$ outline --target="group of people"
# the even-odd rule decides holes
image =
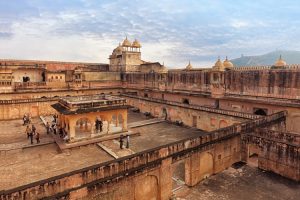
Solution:
[[[23,119],[23,126],[27,125],[31,123],[31,116],[28,114],[24,114]]]
[[[119,141],[120,143],[120,149],[123,149],[124,140],[126,140],[126,148],[129,148],[129,138],[130,140],[129,135],[125,135],[125,136],[121,134],[120,137]]]
[[[33,138],[35,135],[36,142],[37,144],[40,143],[40,133],[38,132],[37,131],[35,126],[33,125],[32,124],[31,129],[29,125],[27,125],[25,132],[27,135],[27,139],[30,139],[31,144],[33,144]]]
[[[51,124],[51,126],[49,122],[46,123],[46,133],[48,134],[52,132],[53,132],[53,134],[57,135],[57,133],[59,134],[60,138],[61,138],[65,141],[68,141],[69,139],[67,134],[63,127],[61,127],[58,123],[58,117],[57,115],[53,115],[53,120]]]

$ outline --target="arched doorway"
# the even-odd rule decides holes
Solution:
[[[167,120],[168,115],[167,110],[168,109],[164,108],[162,110],[162,115],[163,119]]]
[[[207,178],[213,174],[213,157],[211,153],[205,152],[200,154],[200,164],[199,173],[200,179],[198,180],[202,180]]]
[[[90,137],[91,135],[92,125],[91,121],[87,118],[81,118],[76,121],[75,132],[75,137],[77,138],[81,138]]]
[[[267,114],[267,109],[256,108],[255,110],[254,108],[254,114],[259,115],[266,116]]]

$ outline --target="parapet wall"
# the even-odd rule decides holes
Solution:
[[[287,177],[296,181],[300,181],[300,135],[292,133],[259,128],[251,134],[248,134],[244,140],[246,139],[248,144],[252,144],[259,148],[258,157],[258,167],[265,170],[274,172],[283,176]]]

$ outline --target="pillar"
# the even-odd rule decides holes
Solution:
[[[196,185],[199,181],[198,179],[199,173],[200,162],[199,153],[192,153],[187,159],[186,157],[185,164],[185,182],[188,186],[192,186]]]
[[[173,183],[172,176],[172,158],[170,158],[162,160],[162,163],[159,170],[159,192],[160,200],[168,200],[171,198],[172,194],[172,181]]]
[[[71,142],[73,139],[75,139],[75,131],[76,121],[75,121],[72,119],[70,119],[69,122],[69,137]]]
[[[123,120],[122,129],[123,131],[127,131],[127,109],[123,114],[122,116]]]

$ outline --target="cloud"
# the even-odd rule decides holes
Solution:
[[[130,0],[74,0],[70,1],[52,0],[0,0],[0,58],[51,59],[98,62],[108,62],[107,58],[112,51],[126,35],[132,40],[137,37],[142,43],[142,56],[145,60],[165,62],[169,67],[184,67],[190,59],[194,66],[211,66],[218,56],[225,57],[226,55],[231,58],[245,54],[258,54],[273,50],[277,48],[294,49],[298,48],[300,43],[300,15],[297,9],[300,3],[290,0],[284,2],[267,0],[240,1],[226,0],[190,0],[182,1],[178,0],[144,1]]]

